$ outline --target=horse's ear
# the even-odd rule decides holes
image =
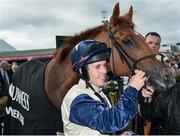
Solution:
[[[114,26],[118,23],[118,20],[120,12],[119,5],[119,1],[115,6],[113,12],[113,13],[110,20],[111,25]]]
[[[133,7],[131,6],[127,14],[126,15],[131,22],[132,22],[133,11]]]

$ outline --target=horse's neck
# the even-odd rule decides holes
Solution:
[[[54,104],[59,110],[62,103],[64,97],[68,91],[78,80],[75,74],[73,73],[70,62],[68,59],[67,59],[62,62],[63,63],[58,63],[58,64],[53,60],[48,63],[45,74],[45,89],[48,97],[53,104]]]

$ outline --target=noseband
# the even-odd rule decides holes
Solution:
[[[119,26],[114,28],[113,31],[111,29],[109,25],[106,25],[106,27],[108,31],[108,35],[112,43],[112,44],[116,49],[120,58],[124,64],[124,60],[125,61],[132,74],[134,74],[134,70],[136,69],[137,64],[143,60],[156,56],[156,54],[153,54],[142,57],[138,59],[135,59],[133,58],[123,49],[121,44],[114,38],[114,34],[119,31],[120,27]],[[116,73],[114,63],[114,59],[111,61],[113,61],[113,69],[116,76]],[[134,42],[130,39],[127,41],[132,42]],[[114,58],[114,55],[112,51],[112,57]]]

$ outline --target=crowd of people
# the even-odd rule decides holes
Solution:
[[[6,115],[5,110],[8,100],[8,94],[9,94],[8,90],[10,85],[12,81],[12,77],[13,73],[17,70],[18,66],[17,62],[12,62],[12,64],[9,64],[9,62],[5,60],[4,60],[0,62],[0,130],[3,130],[4,123],[5,113]],[[0,131],[0,134],[2,134],[2,131]]]
[[[75,85],[69,90],[64,99],[61,107],[62,113],[62,117],[64,128],[64,135],[90,135],[111,134],[115,134],[119,133],[128,135],[135,134],[149,135],[154,134],[158,135],[160,134],[164,134],[164,130],[162,128],[161,119],[155,120],[148,115],[148,118],[144,117],[147,115],[144,111],[144,105],[149,105],[154,106],[153,96],[155,91],[152,86],[148,86],[144,88],[145,83],[147,79],[144,72],[139,70],[136,74],[131,77],[129,77],[130,79],[126,85],[127,86],[115,90],[122,92],[120,96],[118,94],[116,102],[112,104],[112,100],[109,100],[108,93],[103,91],[106,84],[106,79],[108,72],[107,65],[111,53],[111,49],[106,47],[108,46],[103,43],[92,40],[84,40],[77,44],[73,49],[71,53],[71,60],[73,69],[77,74],[80,80],[79,80],[78,84]],[[178,81],[179,72],[180,66],[180,62],[178,57],[169,56],[164,53],[159,52],[161,41],[161,36],[156,32],[150,32],[145,35],[145,39],[149,47],[153,53],[157,54],[156,58],[169,68],[166,71],[166,77],[171,78]],[[0,121],[1,133],[2,135],[5,113],[5,107],[8,101],[8,88],[12,81],[12,75],[19,67],[16,61],[10,64],[6,61],[1,61],[0,64]],[[133,125],[126,132],[120,131],[129,125],[129,124]],[[178,86],[174,81],[169,87],[170,88]],[[115,84],[120,83],[118,82],[114,82]],[[118,80],[122,80],[119,77]],[[138,123],[138,126],[134,125]]]

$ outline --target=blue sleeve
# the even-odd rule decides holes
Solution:
[[[74,123],[92,128],[93,129],[97,130],[102,133],[110,133],[118,131],[126,126],[132,119],[135,115],[137,111],[137,104],[136,106],[137,100],[137,95],[138,91],[134,88],[129,86],[125,91],[124,95],[121,97],[115,107],[110,108],[108,104],[107,103],[103,103],[99,101],[96,101],[86,94],[79,95],[79,96],[74,99],[71,105],[70,109],[70,113],[69,120]]]

